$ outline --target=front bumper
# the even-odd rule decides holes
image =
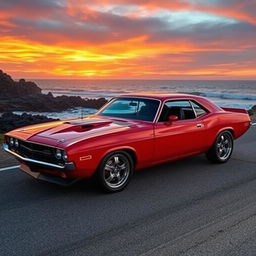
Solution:
[[[69,186],[76,182],[80,180],[79,178],[65,178],[57,176],[50,175],[46,173],[35,172],[30,169],[30,167],[25,164],[21,164],[20,169],[27,174],[38,180],[44,181],[56,184],[63,186]]]
[[[9,146],[5,143],[3,143],[3,150],[11,154],[17,158],[18,159],[27,163],[39,165],[39,166],[51,168],[60,170],[69,171],[75,170],[75,166],[73,162],[68,162],[62,165],[56,164],[51,163],[37,160],[25,157],[24,157],[9,149]]]

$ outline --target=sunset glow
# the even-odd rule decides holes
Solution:
[[[148,0],[97,0],[93,1],[79,0],[11,0],[0,2],[0,68],[17,78],[21,77],[30,78],[73,78],[146,79],[256,79],[256,4],[254,0],[172,0]]]

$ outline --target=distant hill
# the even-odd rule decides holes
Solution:
[[[60,96],[54,97],[50,92],[47,94],[43,94],[41,89],[36,83],[24,80],[26,79],[21,79],[18,81],[14,81],[11,76],[7,74],[0,70],[0,112],[19,111],[27,111],[50,112],[54,112],[61,111],[76,107],[95,108],[97,109],[104,105],[107,101],[105,98],[93,99],[84,99],[79,96]]]

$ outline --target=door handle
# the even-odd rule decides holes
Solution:
[[[203,124],[201,123],[199,123],[195,126],[198,128],[202,128],[203,126]]]

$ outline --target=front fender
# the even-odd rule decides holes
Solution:
[[[100,148],[93,150],[86,151],[80,152],[76,155],[75,159],[71,159],[75,162],[77,168],[75,172],[75,174],[79,177],[87,178],[92,176],[95,173],[103,158],[110,153],[115,151],[126,150],[132,151],[135,157],[137,158],[136,150],[133,147],[129,146],[116,146],[116,147],[104,149],[105,148]]]

